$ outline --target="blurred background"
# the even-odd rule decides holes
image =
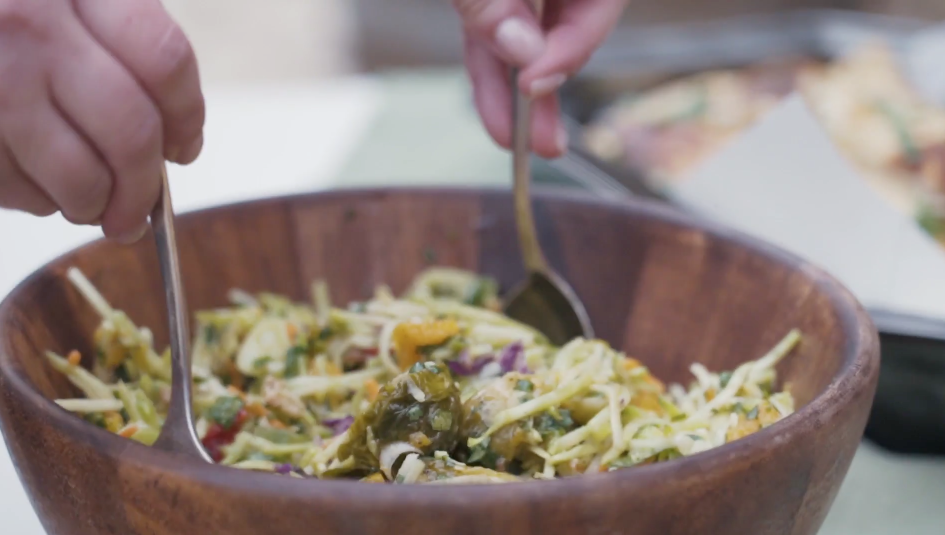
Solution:
[[[197,49],[205,79],[210,83],[267,79],[290,79],[331,76],[361,70],[373,71],[396,67],[458,64],[461,60],[458,22],[447,0],[269,0],[263,3],[251,0],[164,0],[167,7],[187,31]],[[628,28],[737,16],[822,8],[852,10],[903,17],[939,20],[945,18],[945,4],[936,0],[728,0],[720,2],[703,2],[696,0],[662,0],[658,2],[633,1],[626,12],[621,25]]]
[[[945,91],[937,102],[914,95],[888,58],[905,50],[915,32],[945,19],[945,0],[633,0],[616,32],[583,73],[563,88],[562,97],[573,143],[571,156],[556,162],[536,162],[537,181],[612,192],[624,187],[660,199],[692,166],[792,91],[807,90],[817,95],[830,133],[860,163],[864,178],[924,239],[919,246],[935,249],[936,263],[944,263],[945,213]],[[459,23],[448,0],[163,0],[194,43],[209,103],[205,152],[195,165],[171,170],[176,204],[184,210],[248,198],[353,185],[450,183],[508,185],[510,159],[485,136],[472,107],[462,66]],[[945,299],[940,317],[871,310],[882,332],[884,368],[866,439],[823,530],[825,535],[942,534],[945,517]],[[0,211],[0,228],[29,229],[0,235],[0,249],[19,253],[0,261],[0,296],[50,257],[99,235],[97,229],[72,227],[55,218],[42,220]],[[35,518],[0,447],[0,515],[13,524],[12,533],[37,535]],[[686,83],[647,100],[639,95],[692,75],[713,92],[692,92]],[[846,62],[847,55],[878,39],[889,54],[866,52]],[[932,49],[932,72],[945,72],[945,44]],[[865,98],[872,112],[853,121],[850,110]],[[945,269],[929,278],[945,293]],[[916,298],[939,295],[920,285],[911,291]],[[870,132],[869,140],[849,137],[850,131]],[[723,74],[698,78],[704,70]],[[877,113],[875,99],[886,99]],[[802,84],[799,72],[812,76]]]

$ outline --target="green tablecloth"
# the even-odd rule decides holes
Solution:
[[[464,73],[459,70],[446,69],[426,72],[404,71],[381,75],[384,87],[384,101],[368,137],[339,177],[339,184],[355,187],[378,185],[387,183],[405,185],[446,185],[450,184],[504,186],[511,185],[511,160],[508,153],[496,146],[483,130],[472,104],[470,87]],[[537,159],[533,164],[536,183],[576,185],[546,162]]]

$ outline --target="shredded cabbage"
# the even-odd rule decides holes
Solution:
[[[431,269],[419,275],[401,299],[382,286],[369,301],[339,308],[331,302],[325,282],[313,283],[311,304],[295,303],[281,296],[230,291],[231,307],[197,312],[193,346],[197,432],[216,463],[294,477],[356,477],[372,482],[415,484],[500,483],[522,479],[545,479],[618,469],[694,455],[763,429],[792,414],[796,403],[788,390],[776,391],[776,365],[801,342],[801,333],[793,329],[767,353],[730,371],[714,372],[695,362],[690,369],[695,380],[688,386],[662,384],[639,362],[599,340],[576,339],[561,347],[552,346],[541,333],[502,314],[495,282],[452,267]],[[156,353],[151,334],[110,304],[77,269],[67,275],[102,320],[93,338],[96,352],[92,372],[81,367],[74,358],[47,353],[48,362],[68,379],[84,397],[57,400],[58,405],[105,429],[144,444],[154,443],[167,413],[170,391],[169,352]],[[449,373],[456,403],[440,406],[430,378]],[[424,449],[433,439],[448,446],[432,451]],[[417,431],[402,432],[396,426],[417,424]],[[394,399],[397,385],[405,385],[405,396]],[[364,424],[369,413],[380,423]],[[430,428],[420,425],[429,416]]]

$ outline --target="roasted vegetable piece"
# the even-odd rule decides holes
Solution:
[[[421,457],[416,461],[422,463],[422,471],[419,466],[414,467],[405,463],[397,477],[394,483],[427,483],[435,481],[443,481],[452,480],[456,483],[501,483],[522,481],[518,477],[505,473],[482,467],[466,465],[444,456],[439,455],[435,458],[429,457]]]
[[[339,447],[339,460],[345,460],[353,455],[358,469],[380,469],[379,457],[384,449],[394,444],[406,444],[427,456],[438,450],[451,451],[457,446],[463,414],[460,394],[448,369],[443,365],[427,362],[416,364],[406,373],[400,375],[381,387],[377,398],[368,409],[358,416],[348,431],[348,439]]]
[[[458,333],[460,329],[454,320],[434,320],[421,323],[404,322],[398,325],[393,332],[393,339],[397,354],[398,363],[402,370],[406,370],[421,360],[420,348],[439,345]]]
[[[480,437],[492,424],[499,413],[521,404],[531,391],[519,388],[520,381],[527,381],[526,376],[518,373],[510,373],[489,383],[466,402],[463,407],[464,416],[462,434],[464,438]],[[531,429],[530,419],[515,422],[502,428],[480,444],[470,450],[466,460],[470,463],[495,469],[504,470],[508,463],[520,455],[527,445]]]

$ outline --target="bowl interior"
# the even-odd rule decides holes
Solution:
[[[790,384],[799,406],[812,401],[850,359],[850,328],[857,323],[846,293],[817,270],[790,256],[735,234],[695,227],[668,210],[644,204],[609,204],[574,195],[542,194],[535,205],[539,228],[548,258],[572,284],[585,303],[599,336],[644,362],[663,380],[689,382],[689,365],[699,361],[712,370],[725,370],[759,357],[794,327],[804,332],[803,344],[778,367],[781,381]],[[327,278],[335,304],[366,298],[378,284],[387,283],[395,292],[403,290],[415,274],[431,264],[457,266],[492,275],[507,289],[523,277],[509,194],[500,192],[398,190],[338,193],[272,200],[220,208],[183,216],[178,223],[178,236],[187,301],[191,311],[225,305],[228,290],[269,291],[307,300],[311,280]],[[168,341],[160,271],[150,239],[128,248],[99,241],[58,259],[21,285],[0,309],[0,359],[48,398],[76,394],[67,381],[47,366],[41,352],[80,350],[87,364],[92,360],[91,335],[99,318],[64,277],[66,268],[79,267],[115,307],[125,311],[137,324],[152,329],[159,350]]]

